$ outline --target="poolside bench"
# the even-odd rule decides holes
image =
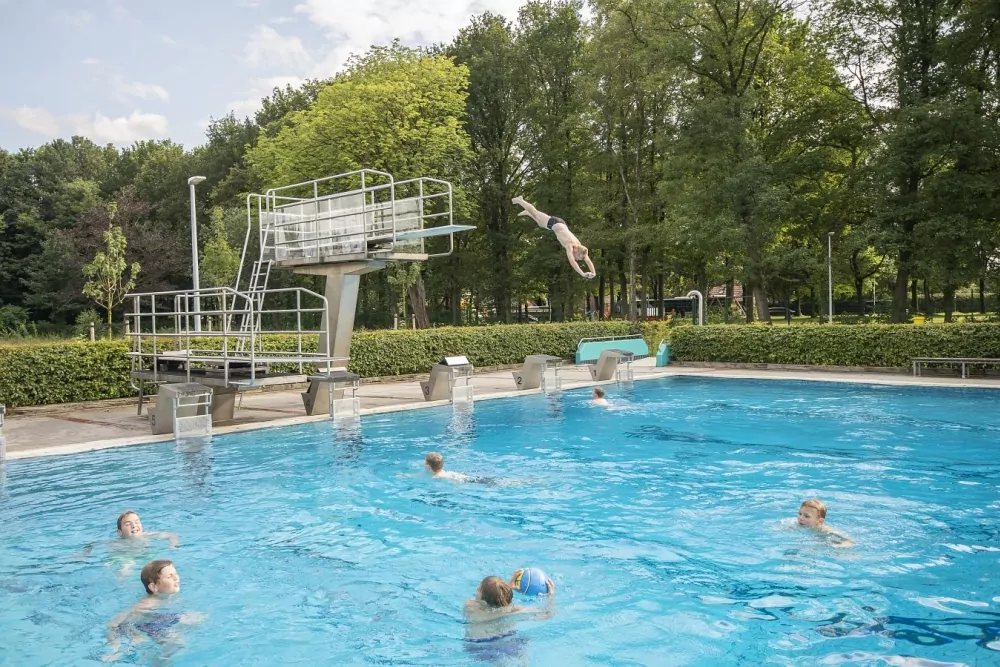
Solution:
[[[629,352],[633,355],[633,359],[641,359],[649,356],[649,348],[641,334],[617,337],[587,338],[579,340],[574,362],[578,365],[596,363],[605,350],[617,350]]]
[[[550,355],[541,354],[526,356],[521,370],[511,372],[518,390],[536,389],[540,388],[544,391],[558,391],[560,387],[559,369],[562,362],[560,357]]]
[[[958,365],[961,370],[961,376],[963,379],[968,378],[968,369],[973,366],[1000,366],[1000,358],[937,358],[920,357],[911,359],[914,376],[921,376],[921,371],[924,366],[937,365]]]
[[[633,380],[633,374],[631,363],[635,356],[631,351],[612,349],[603,351],[596,362],[587,366],[593,381],[606,381],[613,378],[617,381],[621,382],[621,369],[620,364],[624,364],[626,379],[629,381]]]

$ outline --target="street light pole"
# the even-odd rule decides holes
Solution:
[[[195,332],[201,332],[200,309],[200,295],[197,291],[200,289],[196,210],[195,193],[195,185],[202,182],[207,178],[203,176],[192,176],[188,180],[190,195],[190,218],[191,228],[192,262],[193,288],[196,294],[195,299]]]
[[[828,323],[833,324],[833,291],[832,268],[832,238],[835,232],[829,232],[828,235]]]

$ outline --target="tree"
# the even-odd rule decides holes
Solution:
[[[113,201],[108,207],[109,226],[104,233],[105,251],[99,251],[90,264],[83,267],[83,274],[88,280],[82,289],[85,294],[106,310],[108,339],[112,338],[112,309],[122,302],[126,294],[134,288],[136,276],[140,273],[140,265],[134,262],[128,267],[125,256],[127,242],[121,228],[113,224],[116,211],[116,205]],[[125,280],[126,270],[129,275]]]
[[[241,218],[242,212],[237,209],[229,209],[224,211],[221,207],[215,207],[211,210],[208,234],[208,239],[203,248],[199,265],[201,282],[207,287],[233,287],[240,264],[240,253],[229,243],[229,231],[226,218]]]
[[[485,288],[492,296],[497,316],[501,321],[509,322],[514,291],[517,248],[524,226],[517,224],[511,201],[521,191],[525,169],[522,147],[527,140],[524,119],[528,90],[520,69],[514,31],[505,18],[489,13],[472,18],[471,24],[460,32],[448,53],[469,69],[469,93],[466,106],[466,130],[469,134],[473,156],[468,174],[465,178],[475,209],[473,218],[488,250],[491,270],[485,277]],[[454,280],[450,297],[453,303],[452,318],[456,325],[460,318],[457,306],[461,298],[460,284]],[[467,286],[471,277],[467,267],[464,278]]]
[[[820,5],[826,34],[847,77],[855,101],[869,119],[869,132],[878,137],[881,145],[871,164],[880,199],[874,218],[880,232],[882,249],[891,254],[896,268],[892,301],[892,322],[906,320],[910,281],[921,273],[935,272],[944,283],[947,303],[956,285],[982,271],[980,261],[969,267],[968,258],[977,254],[977,245],[991,235],[990,226],[978,224],[996,218],[996,200],[997,55],[1000,41],[995,1],[971,0],[916,2],[909,0],[828,0]]]
[[[468,69],[441,55],[433,55],[395,43],[389,47],[375,47],[367,55],[350,59],[347,70],[321,89],[314,104],[306,110],[292,115],[275,136],[262,136],[247,159],[270,183],[293,183],[364,168],[380,169],[402,179],[427,175],[457,183],[469,159],[469,139],[462,126],[468,83]],[[419,326],[429,326],[422,274],[408,288],[409,300]]]

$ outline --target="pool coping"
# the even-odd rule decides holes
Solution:
[[[645,372],[634,378],[635,382],[675,377],[693,377],[709,379],[721,379],[822,382],[846,384],[923,387],[957,389],[966,388],[999,390],[1000,382],[936,377],[918,377],[903,375],[883,377],[867,374],[826,371],[815,371],[741,368],[732,366],[698,365],[687,363],[682,366],[664,367],[662,371]],[[139,445],[156,444],[176,440],[172,434],[165,435],[131,436],[36,448],[8,453],[7,461],[74,454]],[[212,435],[226,435],[257,430],[278,428],[330,421],[329,415],[291,417],[214,427]],[[452,402],[443,400],[395,404],[361,409],[359,417],[449,406]],[[495,392],[476,396],[474,402],[542,394],[540,389]],[[602,382],[563,380],[562,390],[573,390],[602,385],[615,384],[614,380]]]

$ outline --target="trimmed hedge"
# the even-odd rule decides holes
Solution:
[[[520,363],[527,354],[550,354],[567,359],[573,358],[579,338],[631,334],[645,328],[661,338],[659,322],[642,326],[622,321],[555,324],[507,325],[411,330],[354,332],[350,369],[365,377],[424,373],[444,355],[465,354],[475,366],[490,366]],[[130,361],[126,354],[129,345],[123,341],[100,341],[0,346],[0,402],[10,407],[121,398],[134,395],[129,382]],[[265,350],[296,349],[295,336],[268,336],[263,342]],[[191,340],[194,347],[209,349],[221,347],[221,338]],[[313,336],[303,342],[304,349],[316,351],[319,338]],[[275,366],[274,371],[292,370]]]
[[[643,333],[652,355],[661,338],[671,341],[671,357],[678,361],[886,367],[908,367],[913,356],[972,357],[1000,357],[1000,324],[812,326],[788,327],[740,326],[670,327],[661,321],[637,324],[617,321],[556,324],[508,325],[420,330],[355,332],[350,369],[365,377],[423,373],[444,355],[465,354],[476,367],[519,364],[527,354],[543,353],[571,359],[580,338]],[[130,365],[125,341],[0,344],[0,402],[10,407],[121,398],[133,396],[128,377]],[[295,348],[294,336],[266,337],[264,347],[273,350]],[[199,339],[197,347],[222,346],[219,339]],[[315,351],[318,341],[314,336],[303,347]]]
[[[795,327],[731,326],[679,327],[671,331],[671,358],[680,361],[884,367],[910,367],[912,357],[1000,357],[1000,324],[925,324],[913,325],[799,326]]]
[[[126,354],[128,345],[123,341],[102,341],[94,343],[78,342],[0,346],[0,403],[10,407],[118,398],[134,395],[129,379],[130,362]]]
[[[574,356],[578,341],[582,338],[633,334],[637,325],[622,321],[555,324],[515,325],[499,325],[483,327],[451,327],[422,330],[355,332],[352,343],[350,369],[363,377],[424,373],[445,355],[464,354],[474,366],[494,366],[520,363],[528,354],[548,354],[568,359]]]

